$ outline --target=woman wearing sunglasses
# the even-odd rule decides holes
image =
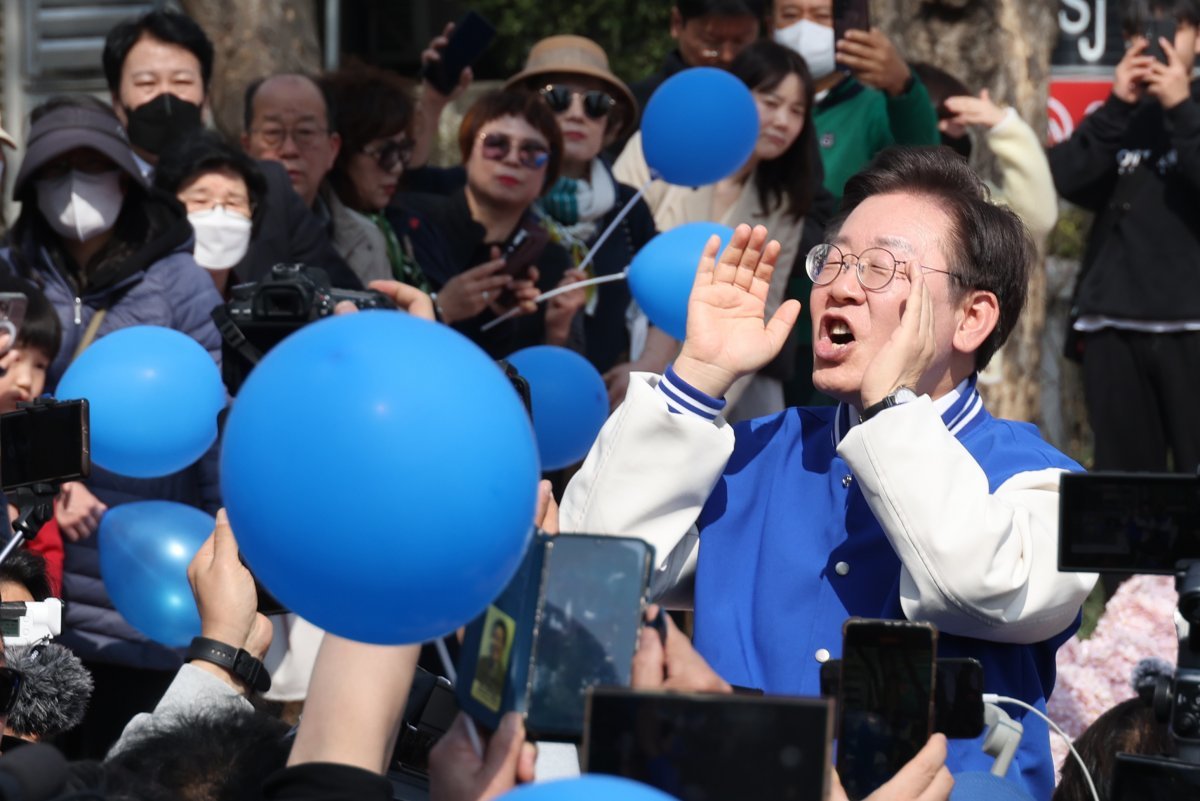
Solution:
[[[535,202],[557,178],[562,152],[562,138],[553,114],[538,95],[521,91],[499,91],[484,95],[467,110],[459,130],[458,141],[466,176],[466,186],[447,196],[413,193],[398,198],[403,207],[429,220],[441,235],[442,253],[431,253],[415,240],[417,259],[433,286],[439,318],[453,325],[498,359],[521,348],[539,344],[582,346],[582,330],[575,317],[586,299],[584,290],[563,294],[541,305],[532,302],[540,293],[582,277],[571,267],[569,253],[554,242],[533,208]],[[482,326],[515,308],[522,313],[485,332]]]
[[[790,273],[799,253],[803,224],[821,180],[811,114],[813,99],[812,78],[802,56],[770,40],[759,40],[739,53],[728,70],[751,89],[759,114],[759,136],[750,159],[735,173],[720,182],[697,188],[676,186],[657,181],[645,195],[660,231],[693,221],[715,221],[732,227],[742,223],[765,226],[783,246],[767,300],[768,314],[773,314],[784,299]],[[790,365],[794,359],[781,357],[759,374],[740,379],[727,395],[726,418],[733,421],[768,415],[784,409],[783,380],[789,377],[782,365]],[[650,177],[642,152],[640,134],[635,134],[615,165],[614,172],[620,180],[641,187]]]
[[[629,135],[637,123],[637,104],[631,92],[609,69],[606,53],[594,42],[581,36],[561,35],[543,39],[532,47],[524,69],[505,84],[537,92],[555,115],[564,140],[560,176],[537,204],[554,239],[570,251],[575,265],[580,264],[589,250],[637,190],[616,180],[599,153],[611,143]],[[630,371],[662,372],[674,354],[677,343],[659,329],[634,326],[633,335],[627,322],[632,300],[626,282],[606,283],[593,289],[583,316],[586,355],[604,375],[613,408],[623,400]],[[640,200],[595,255],[590,267],[593,277],[623,272],[637,252],[657,233],[648,205]]]

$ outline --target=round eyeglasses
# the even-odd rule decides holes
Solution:
[[[843,252],[833,244],[819,244],[810,250],[806,258],[806,272],[816,286],[830,285],[847,267],[856,267],[856,278],[863,288],[870,291],[878,291],[887,287],[898,273],[900,266],[909,262],[899,260],[889,251],[881,247],[870,248],[857,255]],[[958,279],[957,275],[949,271],[918,265],[923,271],[940,273]]]

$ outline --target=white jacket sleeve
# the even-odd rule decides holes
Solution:
[[[672,413],[656,387],[660,377],[644,373],[633,373],[625,399],[604,426],[583,465],[568,485],[561,503],[559,520],[561,531],[639,537],[655,547],[657,566],[651,585],[651,595],[670,605],[688,605],[690,582],[694,572],[698,536],[695,523],[733,451],[733,430],[719,417],[713,422],[694,415]]]
[[[1011,107],[1003,120],[986,133],[986,143],[997,159],[1001,184],[995,198],[1006,205],[1025,222],[1039,247],[1043,245],[1046,238],[1056,223],[1058,214],[1058,196],[1045,149],[1030,126]]]
[[[949,633],[1009,643],[1036,643],[1060,633],[1071,624],[1096,580],[1095,574],[1060,573],[1057,569],[1058,525],[1058,483],[1061,470],[1047,469],[1016,474],[992,493],[984,470],[946,428],[926,396],[852,428],[838,447],[902,563],[901,604],[907,617],[930,622]]]

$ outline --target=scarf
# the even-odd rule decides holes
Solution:
[[[395,279],[403,283],[417,288],[424,292],[428,293],[433,289],[409,249],[402,247],[394,228],[382,213],[368,213],[364,215],[373,222],[385,237],[388,258]]]
[[[582,242],[586,242],[597,234],[596,221],[612,209],[616,201],[616,183],[601,159],[597,158],[591,161],[591,172],[589,181],[560,177],[539,202],[542,212],[562,225],[573,236]]]

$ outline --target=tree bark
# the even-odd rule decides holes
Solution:
[[[974,92],[987,87],[996,103],[1009,105],[1044,138],[1051,55],[1058,33],[1058,0],[872,0],[872,23],[884,31],[910,62],[927,62],[955,76]],[[993,414],[1012,419],[1036,421],[1040,416],[1039,372],[1042,335],[1046,316],[1046,277],[1041,260],[1031,279],[1028,301],[1017,328],[996,358],[1002,379],[981,388]],[[995,179],[995,163],[989,154],[976,147],[972,162],[982,175]]]
[[[317,13],[315,0],[180,0],[183,10],[200,24],[214,44],[215,62],[209,98],[216,127],[231,139],[242,133],[243,96],[246,86],[256,79],[283,72],[318,73],[322,67],[321,51],[317,36]]]

